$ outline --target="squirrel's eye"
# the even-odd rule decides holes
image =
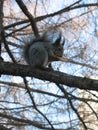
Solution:
[[[62,48],[60,47],[56,50],[62,50]]]

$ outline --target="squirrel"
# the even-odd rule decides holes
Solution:
[[[35,68],[45,68],[49,65],[48,64],[54,61],[58,61],[61,59],[57,57],[61,57],[63,56],[64,48],[64,46],[65,41],[64,37],[62,41],[62,36],[60,32],[59,34],[55,41],[53,43],[53,37],[52,39],[48,37],[46,33],[43,34],[43,35],[38,38],[30,38],[29,36],[29,40],[27,37],[27,41],[26,39],[25,44],[23,50],[23,56],[25,60],[27,63],[28,64],[32,67]]]

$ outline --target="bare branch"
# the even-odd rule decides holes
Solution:
[[[46,121],[48,122],[51,127],[52,130],[55,130],[53,126],[49,120],[45,115],[45,114],[42,113],[37,107],[33,97],[30,91],[26,80],[24,80],[25,86],[28,94],[31,100],[35,110],[42,116],[43,116]]]
[[[37,17],[35,19],[36,22],[46,19],[50,17],[53,17],[57,15],[62,14],[69,11],[80,8],[89,7],[93,7],[93,6],[97,7],[98,5],[98,3],[94,3],[90,4],[81,4],[77,6],[72,6],[71,8],[71,5],[60,10],[59,10],[56,12],[45,15]],[[25,20],[17,22],[16,22],[10,25],[4,27],[4,29],[6,29],[19,25],[26,23],[27,23],[31,20]],[[33,17],[33,19],[34,19],[34,18]]]
[[[1,33],[3,29],[3,2],[5,1],[1,0],[0,3],[0,57],[1,55],[1,49],[2,45],[1,47],[2,43],[2,38]]]
[[[36,69],[29,68],[31,67],[26,65],[22,65],[6,62],[0,62],[0,73],[3,74],[9,75],[20,76],[24,77],[25,76],[35,77],[43,80],[48,80],[48,81],[60,84],[62,84],[66,85],[70,87],[73,87],[88,90],[86,89],[90,90],[93,90],[98,91],[98,82],[97,80],[93,80],[91,79],[85,78],[69,75],[68,74],[56,71],[48,71]]]
[[[32,28],[34,31],[34,33],[36,37],[39,37],[38,28],[37,28],[35,20],[32,15],[28,10],[26,6],[25,5],[22,0],[16,0],[17,3],[22,10],[24,14],[28,17],[31,23]]]

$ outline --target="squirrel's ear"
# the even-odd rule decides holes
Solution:
[[[61,43],[64,47],[65,40],[64,36],[63,39]]]
[[[53,45],[57,46],[58,44],[59,46],[62,38],[61,33],[60,33],[58,38],[57,38],[53,44]]]

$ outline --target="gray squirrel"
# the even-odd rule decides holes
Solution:
[[[54,61],[58,61],[61,60],[57,57],[61,57],[63,56],[64,48],[64,44],[65,40],[64,37],[62,41],[62,36],[60,32],[59,34],[55,41],[53,43],[53,39],[49,38],[45,32],[43,35],[38,38],[29,38],[29,41],[27,38],[27,42],[26,40],[23,50],[23,56],[25,60],[27,63],[28,64],[32,67],[35,68],[45,68],[49,65],[48,64]]]

